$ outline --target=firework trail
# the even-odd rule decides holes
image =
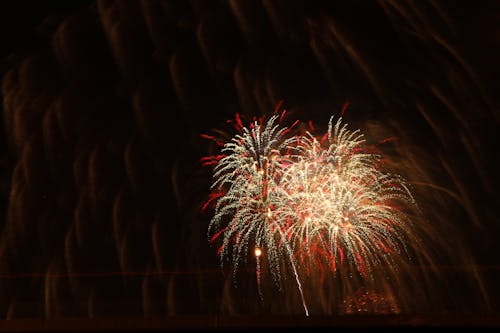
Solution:
[[[330,120],[327,132],[318,138],[309,132],[291,135],[292,127],[282,126],[278,120],[283,118],[275,115],[266,122],[262,120],[251,123],[249,127],[243,127],[238,119],[240,133],[223,145],[222,154],[205,158],[205,164],[214,164],[214,180],[209,201],[216,201],[215,212],[208,229],[210,242],[220,242],[219,253],[222,266],[226,260],[231,263],[235,274],[255,250],[257,280],[260,294],[261,266],[261,254],[266,260],[273,278],[280,289],[285,267],[289,267],[293,272],[300,294],[306,316],[308,312],[301,282],[302,271],[308,276],[314,270],[324,272],[326,268],[336,275],[340,266],[344,274],[357,274],[363,279],[373,279],[382,266],[387,277],[398,280],[398,267],[410,261],[412,254],[408,247],[419,246],[419,231],[411,221],[408,211],[418,210],[416,204],[407,186],[401,177],[383,171],[382,157],[365,144],[364,136],[359,130],[349,131],[340,117],[335,124]]]

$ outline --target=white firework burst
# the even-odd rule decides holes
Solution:
[[[405,182],[399,177],[383,171],[381,156],[366,149],[364,137],[359,130],[350,131],[340,118],[333,126],[331,117],[327,133],[319,139],[309,132],[288,137],[291,128],[280,126],[277,116],[273,116],[264,125],[256,121],[248,127],[242,127],[242,132],[224,145],[221,156],[214,169],[214,181],[211,189],[219,194],[208,232],[212,242],[221,241],[219,251],[222,265],[226,260],[231,263],[235,272],[257,248],[257,278],[260,286],[261,255],[265,258],[274,279],[280,285],[284,267],[291,267],[301,295],[304,311],[308,312],[301,285],[301,268],[311,269],[328,267],[335,274],[340,267],[366,278],[376,276],[375,270],[385,269],[384,275],[397,275],[397,263],[409,261],[409,255],[406,250],[408,240],[419,241],[414,235],[407,211],[416,208],[416,204]]]

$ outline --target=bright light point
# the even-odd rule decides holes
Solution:
[[[268,218],[271,218],[272,216],[272,212],[270,208],[268,208],[267,215]]]
[[[334,232],[338,232],[339,228],[336,224],[333,228],[334,230]]]
[[[261,256],[262,252],[262,250],[260,248],[256,247],[254,251],[255,257],[257,257]]]

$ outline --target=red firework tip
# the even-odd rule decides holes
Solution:
[[[345,112],[349,106],[350,104],[349,100],[348,102],[347,100],[343,105],[341,111],[341,117],[343,117]]]
[[[274,112],[275,116],[281,109],[284,102],[284,100],[280,100],[277,104],[275,108]],[[283,117],[283,112],[282,115]]]
[[[393,251],[380,241],[378,241],[377,244],[379,248],[387,254],[392,254],[393,252]]]
[[[292,128],[296,126],[299,122],[297,119],[291,126],[287,128],[283,131],[283,135],[285,135],[290,132]]]
[[[337,269],[335,257],[334,256],[330,254],[331,255],[328,255],[330,266],[331,269],[334,273],[335,274]]]
[[[344,260],[344,253],[342,248],[341,245],[337,245],[339,246],[337,247],[339,252],[340,257],[340,261],[341,265],[343,264]]]
[[[244,127],[243,126],[239,113],[236,113],[235,116],[236,123],[237,125],[237,129],[240,130]]]
[[[328,138],[328,133],[326,133],[321,137],[320,142],[320,143],[324,143]]]
[[[206,134],[201,134],[200,137],[206,139],[212,140],[216,140],[217,139],[213,136]]]
[[[281,113],[279,121],[280,123],[282,122],[285,115],[287,111],[285,108]]]
[[[208,156],[202,157],[201,156],[200,161],[203,166],[207,166],[217,164],[220,160],[226,156],[226,155],[221,154],[221,155]]]
[[[212,192],[214,193],[210,193],[209,196],[208,200],[203,204],[201,211],[204,212],[211,202],[220,197],[225,193],[221,192]]]
[[[201,134],[200,137],[204,139],[207,139],[213,141],[219,146],[223,146],[224,144],[223,142],[219,140],[214,136],[206,134]]]
[[[388,137],[380,141],[379,144],[384,144],[390,142],[396,141],[398,138],[395,136],[390,136],[392,137]]]
[[[221,234],[225,232],[228,228],[227,227],[222,229],[216,233],[211,237],[210,242],[213,243]],[[219,255],[220,253],[220,252],[224,246],[223,244],[219,249],[218,252]]]
[[[315,131],[315,128],[313,124],[312,120],[309,120],[308,123],[308,125],[311,131]]]
[[[361,255],[357,252],[355,252],[355,258],[356,266],[358,270],[362,276],[366,277],[366,264],[364,260]]]

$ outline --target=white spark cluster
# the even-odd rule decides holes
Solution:
[[[278,124],[278,116],[273,116],[263,125],[256,121],[249,127],[243,127],[242,133],[235,136],[222,149],[223,156],[215,166],[212,190],[222,193],[216,203],[214,216],[209,225],[209,234],[212,241],[220,241],[221,263],[231,261],[235,273],[241,263],[245,263],[257,247],[260,251],[257,257],[257,269],[260,270],[260,257],[264,257],[276,282],[282,281],[283,267],[292,267],[299,289],[301,268],[327,267],[334,272],[343,267],[362,276],[368,276],[373,268],[379,266],[392,267],[395,262],[406,256],[405,244],[411,233],[405,208],[416,205],[404,181],[400,177],[383,171],[381,156],[368,151],[364,137],[359,130],[350,131],[340,118],[334,125],[330,119],[327,133],[322,137],[316,137],[310,132],[288,136],[291,130]]]

